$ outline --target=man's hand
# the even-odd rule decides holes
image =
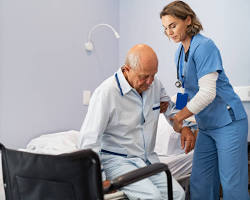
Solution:
[[[111,184],[110,180],[106,180],[102,182],[103,188],[103,189],[107,189],[110,188]],[[110,191],[109,193],[114,193],[118,190],[112,190],[114,191]]]
[[[109,180],[106,180],[102,182],[103,186],[103,188],[110,187],[110,183],[111,184]]]
[[[193,148],[194,149],[196,139],[194,135],[189,127],[183,127],[181,131],[181,146],[183,150],[185,147],[185,152],[186,154],[190,152]]]
[[[166,112],[166,111],[168,107],[168,102],[160,102],[160,113],[162,113]]]
[[[177,119],[176,115],[173,117],[169,119],[171,120],[173,124],[173,128],[176,132],[181,133],[182,128],[183,124],[183,121],[180,121],[180,123]]]

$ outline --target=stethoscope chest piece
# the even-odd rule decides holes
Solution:
[[[177,88],[181,88],[182,86],[182,82],[179,80],[178,79],[175,83],[175,85]]]

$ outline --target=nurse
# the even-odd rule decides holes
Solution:
[[[248,124],[247,115],[239,98],[234,91],[227,77],[223,68],[220,52],[212,40],[199,33],[202,27],[193,10],[185,3],[181,1],[174,1],[162,9],[160,16],[165,32],[168,38],[180,44],[175,57],[177,68],[177,79],[176,86],[181,86],[184,93],[177,94],[177,101],[176,105],[180,107],[180,112],[176,114],[173,119],[175,131],[180,131],[183,120],[194,114],[199,127],[199,131],[195,148],[190,186],[192,200],[214,200],[219,199],[219,187],[221,182],[223,190],[223,200],[249,200],[248,187],[248,169],[247,146]]]

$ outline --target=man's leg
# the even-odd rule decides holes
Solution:
[[[217,151],[215,142],[213,138],[205,132],[200,130],[197,139],[193,159],[192,170],[190,182],[190,190],[191,200],[217,200],[219,197],[219,180],[217,155]]]
[[[106,175],[107,179],[111,180],[123,174],[139,168],[147,166],[145,162],[139,158],[125,158],[120,156],[110,155],[104,155],[102,154],[101,158],[102,162]],[[152,181],[148,178],[147,178],[135,183],[134,183],[122,188],[122,191],[127,195],[130,200],[162,200],[167,198],[163,197],[160,191]],[[166,181],[165,183],[165,191],[167,191],[167,186]],[[163,182],[167,180],[166,179],[166,177],[164,177]]]

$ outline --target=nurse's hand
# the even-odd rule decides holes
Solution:
[[[169,104],[167,103],[169,102],[160,102],[160,113],[165,113],[167,109]]]
[[[194,135],[189,127],[183,127],[181,131],[181,146],[183,150],[185,147],[185,152],[186,154],[190,152],[195,147],[195,143],[196,139]]]

